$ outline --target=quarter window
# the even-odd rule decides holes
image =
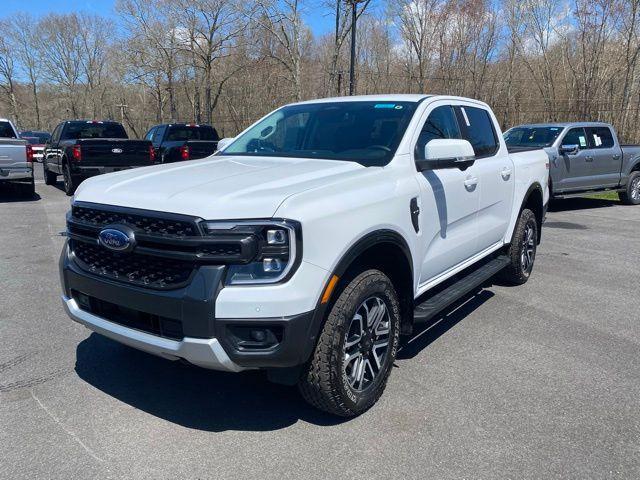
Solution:
[[[477,158],[492,156],[497,152],[499,146],[492,119],[486,109],[465,106],[463,107],[458,107],[456,111],[459,123],[462,126],[463,138],[469,141],[473,147],[475,154]]]
[[[416,158],[423,159],[426,145],[432,140],[437,139],[460,139],[461,135],[460,130],[451,106],[442,106],[434,109],[429,115],[420,133],[416,147]]]
[[[613,136],[610,129],[606,127],[593,127],[591,128],[586,128],[591,148],[599,149],[612,148],[614,145],[614,141]]]

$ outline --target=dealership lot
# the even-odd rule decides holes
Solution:
[[[607,200],[575,199],[562,202],[548,216],[532,280],[520,288],[492,285],[446,311],[402,349],[383,398],[372,410],[353,420],[341,421],[311,409],[293,389],[270,384],[260,373],[233,375],[207,371],[155,358],[107,340],[68,320],[60,305],[57,259],[63,243],[64,217],[70,201],[59,188],[43,185],[39,164],[38,200],[25,201],[5,189],[0,192],[2,302],[0,308],[0,478],[361,478],[636,478],[640,477],[640,278],[637,267],[640,262],[640,207],[626,207]]]

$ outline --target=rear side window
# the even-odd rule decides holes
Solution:
[[[562,146],[573,145],[578,145],[580,149],[584,149],[588,148],[587,136],[583,128],[574,128],[569,130],[565,136],[562,141]]]
[[[3,138],[16,138],[16,135],[13,129],[10,124],[11,123],[5,122],[0,122],[0,137]]]
[[[614,141],[613,136],[610,129],[606,127],[592,127],[586,129],[587,133],[590,143],[590,147],[596,149],[603,148],[612,148],[614,145]]]
[[[146,134],[144,139],[147,140],[151,141],[155,132],[156,132],[157,128],[158,127],[153,127],[155,128],[150,129],[147,134]]]
[[[152,142],[154,145],[160,145],[163,139],[167,126],[163,125],[159,127],[158,126],[153,135]]]
[[[490,115],[485,109],[465,106],[463,107],[457,107],[456,112],[457,117],[462,129],[463,138],[469,141],[473,147],[475,155],[479,158],[491,156],[497,152],[499,145],[496,133]]]
[[[424,157],[425,147],[431,140],[438,139],[458,139],[462,138],[458,124],[451,106],[442,106],[434,109],[429,115],[421,131],[416,147],[416,157],[420,159]]]

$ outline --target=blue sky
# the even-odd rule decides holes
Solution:
[[[11,14],[22,11],[28,11],[37,16],[51,12],[63,13],[77,11],[82,11],[109,16],[115,16],[113,8],[116,0],[0,0],[2,4],[2,13],[0,17],[9,17]],[[317,34],[323,34],[332,31],[335,20],[326,9],[312,9],[311,4],[316,2],[307,2],[309,5],[306,9],[304,17],[307,23],[313,30]]]

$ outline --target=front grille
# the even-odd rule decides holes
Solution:
[[[110,251],[97,245],[71,240],[70,246],[77,263],[86,271],[111,279],[135,285],[158,289],[179,288],[187,283],[194,269],[194,263],[170,259],[162,257],[132,253],[118,253]]]
[[[72,218],[96,227],[101,227],[116,224],[123,224],[139,230],[151,235],[157,235],[167,237],[175,237],[182,238],[192,236],[199,236],[200,232],[195,224],[186,220],[154,217],[156,216],[116,211],[97,209],[81,206],[74,205],[72,209]]]
[[[72,291],[72,295],[81,309],[106,319],[114,323],[155,335],[176,340],[182,340],[184,337],[182,321],[135,310],[98,299],[76,291]]]

